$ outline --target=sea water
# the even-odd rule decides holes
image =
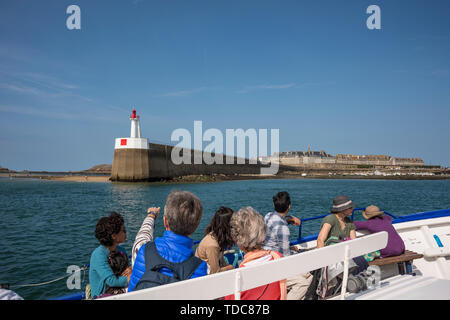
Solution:
[[[9,283],[11,288],[25,299],[49,299],[64,295],[83,291],[88,281],[88,273],[81,272],[81,289],[69,289],[65,277],[69,266],[82,266],[89,263],[91,253],[99,245],[94,233],[97,220],[112,211],[118,212],[124,217],[127,234],[127,240],[123,245],[130,255],[133,241],[146,215],[147,208],[152,206],[161,207],[161,215],[156,221],[155,236],[161,236],[164,231],[162,219],[165,200],[172,190],[188,190],[197,195],[203,203],[204,212],[198,230],[190,237],[195,240],[201,240],[205,228],[216,210],[222,205],[236,210],[242,207],[251,206],[264,215],[273,209],[272,197],[279,191],[288,191],[291,196],[291,214],[300,218],[312,217],[329,213],[334,196],[346,194],[354,201],[357,208],[374,204],[398,217],[419,212],[450,208],[450,180],[325,180],[319,179],[227,181],[223,182],[189,184],[111,183],[64,182],[41,180],[11,180],[0,177],[0,283]],[[306,221],[302,227],[302,236],[318,232],[322,220]],[[47,282],[59,278],[63,279],[41,286],[23,287],[19,285]],[[291,239],[298,238],[298,227],[290,226]],[[355,220],[361,219],[361,213],[356,213]]]

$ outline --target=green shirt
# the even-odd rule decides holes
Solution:
[[[334,243],[339,242],[345,239],[350,237],[350,230],[357,230],[352,220],[348,217],[344,217],[344,223],[345,227],[342,230],[341,225],[336,215],[337,214],[330,214],[323,219],[322,224],[327,223],[331,225],[330,231],[325,242],[325,246]]]

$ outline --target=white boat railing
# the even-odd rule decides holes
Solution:
[[[349,259],[387,247],[388,232],[378,232],[364,237],[301,253],[268,262],[263,264],[236,269],[202,277],[156,287],[108,297],[101,299],[156,300],[210,300],[234,294],[237,301],[240,297],[240,292],[301,274],[343,261],[344,265],[344,278],[341,298],[345,297],[345,287],[348,271]]]

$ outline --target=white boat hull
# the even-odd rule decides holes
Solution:
[[[425,255],[420,259],[414,260],[413,266],[415,267],[413,271],[427,277],[433,277],[450,280],[450,217],[444,217],[440,218],[428,219],[395,224],[394,226],[404,242],[406,249]],[[438,242],[434,236],[437,236],[443,247],[439,247]]]
[[[450,280],[439,279],[434,277],[430,277],[406,275],[399,275],[385,280],[380,283],[380,287],[364,291],[360,293],[352,294],[346,294],[345,300],[448,300],[450,297]],[[339,300],[338,296],[328,300]]]
[[[412,270],[414,275],[393,275],[382,280],[379,287],[355,294],[346,294],[346,300],[450,300],[450,217],[442,217],[440,218],[426,219],[393,224],[404,242],[407,250],[413,251],[424,255],[424,257],[413,261]],[[385,268],[383,272],[387,272],[390,268]],[[339,298],[336,297],[331,300]]]

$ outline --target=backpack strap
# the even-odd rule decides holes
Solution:
[[[190,278],[203,261],[200,258],[196,257],[193,253],[193,255],[183,262],[183,267],[180,271],[181,280],[185,280]]]
[[[195,271],[203,261],[193,255],[186,260],[180,263],[176,263],[169,261],[161,256],[157,250],[154,242],[146,243],[145,258],[146,269],[151,271],[158,272],[162,268],[167,268],[173,272],[173,278],[180,280],[185,280],[191,277]]]

